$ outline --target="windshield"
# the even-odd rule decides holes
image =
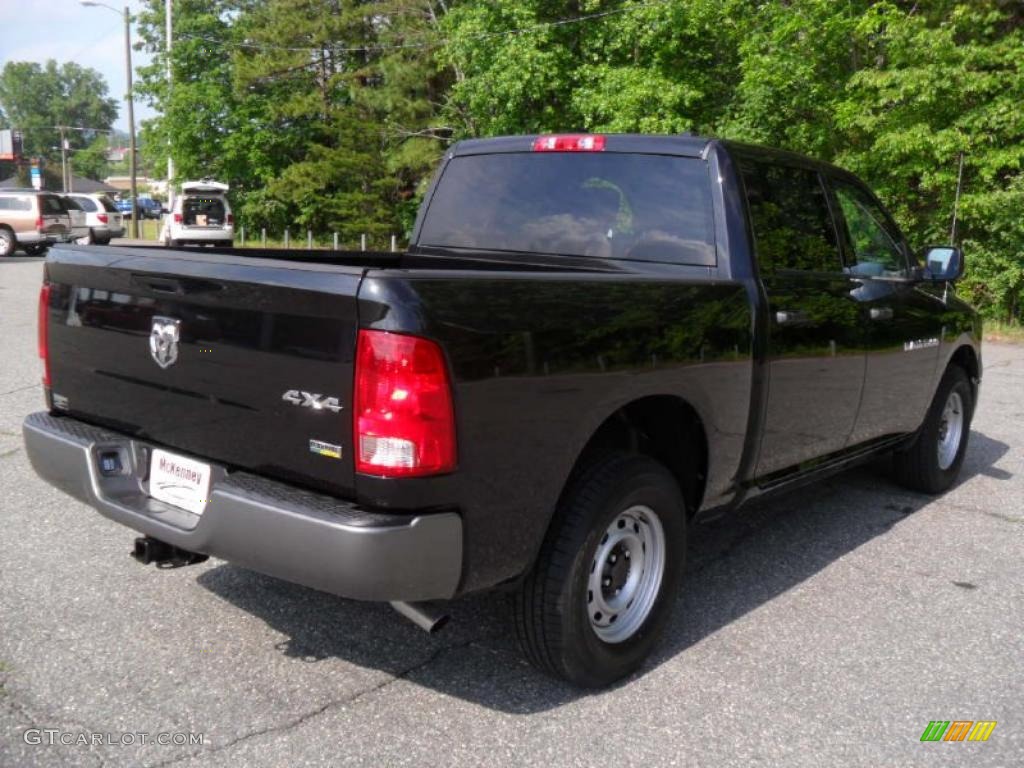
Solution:
[[[427,208],[419,240],[420,246],[557,254],[708,265],[715,263],[710,185],[705,163],[699,159],[656,155],[599,153],[511,153],[455,157],[446,167]]]

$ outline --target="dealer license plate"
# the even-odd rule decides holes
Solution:
[[[170,453],[161,449],[153,449],[149,477],[149,492],[151,497],[164,502],[187,510],[197,515],[202,515],[208,500],[211,480],[211,469],[210,465]]]

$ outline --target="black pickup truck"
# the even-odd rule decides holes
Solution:
[[[980,320],[951,286],[963,269],[962,253],[951,246],[913,251],[877,198],[848,172],[792,154],[692,136],[549,135],[464,141],[447,152],[423,205],[406,253],[54,247],[46,260],[39,315],[47,410],[26,418],[23,438],[38,475],[138,533],[136,556],[143,561],[195,562],[210,554],[271,575],[351,598],[388,602],[425,628],[437,625],[447,599],[495,587],[511,593],[513,620],[525,654],[542,669],[583,685],[604,685],[638,668],[666,622],[682,575],[687,527],[766,492],[784,489],[886,452],[900,481],[923,492],[938,493],[953,484],[963,460],[980,381]]]

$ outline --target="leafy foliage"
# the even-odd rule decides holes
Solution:
[[[144,127],[147,146],[157,155],[171,149],[181,178],[212,175],[231,181],[243,221],[279,231],[287,224],[341,232],[348,242],[363,232],[377,239],[393,231],[408,232],[427,179],[449,139],[555,130],[696,132],[789,148],[849,167],[876,189],[917,246],[948,241],[961,152],[964,158],[957,236],[969,255],[965,292],[995,317],[1020,319],[1024,295],[1024,170],[1024,6],[1007,0],[795,0],[776,3],[735,0],[175,0],[174,85],[166,88],[163,52],[163,0],[149,0],[140,22],[141,39],[156,55],[139,88],[164,114]]]
[[[118,115],[117,102],[109,97],[106,82],[98,71],[70,62],[58,65],[56,61],[50,60],[44,65],[27,62],[8,62],[0,73],[0,123],[6,123],[5,127],[15,127],[23,132],[25,155],[60,160],[60,133],[56,126],[71,126],[88,128],[100,131],[109,129]],[[95,136],[95,132],[67,131],[66,136],[71,149],[82,149]]]

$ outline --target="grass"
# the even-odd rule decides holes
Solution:
[[[984,339],[988,341],[1018,343],[1024,343],[1024,326],[1017,324],[1005,323],[1007,322],[986,319],[984,322]]]
[[[309,246],[306,232],[302,232],[296,237],[294,232],[287,247],[283,237],[268,237],[264,244],[261,239],[259,230],[253,232],[247,228],[243,245],[240,229],[236,229],[234,247],[281,249],[286,247],[293,249],[305,249]],[[157,242],[162,224],[157,220],[141,219],[139,238]],[[333,236],[313,236],[312,250],[333,250]],[[367,244],[369,250],[390,250],[390,242],[378,242],[371,239]],[[346,242],[339,239],[338,246],[340,250],[359,250],[359,242]],[[131,222],[125,220],[126,236],[131,236]],[[400,241],[399,248],[403,247]]]

